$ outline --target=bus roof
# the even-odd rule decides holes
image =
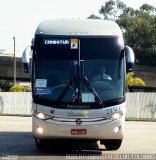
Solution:
[[[76,19],[78,20],[72,19],[69,20],[65,19],[62,19],[58,20],[49,20],[41,22],[38,27],[35,34],[46,35],[55,35],[80,36],[120,36],[122,35],[122,32],[120,28],[116,22],[108,20],[90,19],[80,20],[82,19]]]

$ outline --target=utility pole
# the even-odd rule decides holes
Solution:
[[[15,46],[15,37],[13,37],[14,43],[14,84],[16,84],[16,59]]]

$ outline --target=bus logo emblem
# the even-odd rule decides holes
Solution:
[[[81,119],[79,118],[77,118],[75,122],[77,125],[81,125],[82,123]]]
[[[71,47],[69,48],[74,49],[78,49],[78,39],[73,39],[75,38],[71,39],[71,46],[70,44]]]
[[[51,111],[50,109],[50,113],[53,114],[55,114],[53,113],[55,112],[53,108]]]

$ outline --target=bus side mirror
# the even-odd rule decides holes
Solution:
[[[30,71],[30,59],[31,51],[30,47],[27,47],[24,51],[22,55],[22,61],[23,65],[24,73],[29,73]]]
[[[126,69],[127,73],[130,72],[132,72],[134,67],[135,58],[134,53],[131,47],[127,46],[124,47],[126,58]]]

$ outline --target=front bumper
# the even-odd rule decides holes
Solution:
[[[97,125],[95,121],[95,123],[90,125],[86,124],[85,123],[80,125],[74,124],[59,124],[47,121],[45,121],[34,116],[32,117],[33,131],[34,137],[40,139],[87,139],[97,140],[106,139],[123,139],[124,132],[124,128],[125,124],[124,121],[124,117],[118,119],[110,122],[104,123],[97,123]],[[86,129],[87,131],[88,132],[84,135],[72,135],[71,132],[72,129]],[[43,129],[43,133],[39,133],[36,129],[40,127]],[[115,134],[114,129],[115,127],[119,127],[119,131],[116,133]]]

